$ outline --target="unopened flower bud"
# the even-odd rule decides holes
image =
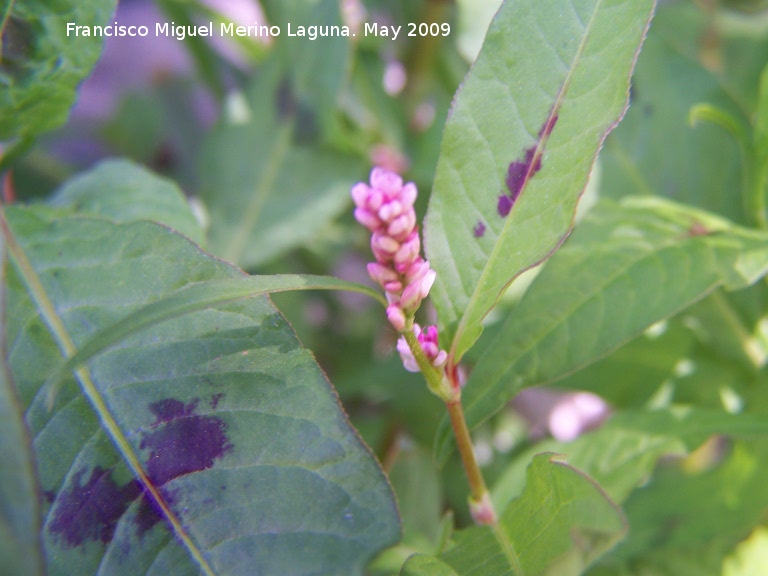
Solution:
[[[388,319],[391,324],[398,332],[402,332],[405,328],[406,318],[403,309],[397,304],[392,304],[387,307],[387,315]]]

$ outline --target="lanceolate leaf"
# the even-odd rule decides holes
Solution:
[[[36,208],[8,210],[8,220],[32,271],[20,264],[9,277],[9,359],[35,449],[43,495],[43,541],[49,574],[174,574],[217,574],[360,574],[369,557],[398,538],[398,520],[392,494],[381,470],[348,423],[331,388],[309,352],[302,348],[285,320],[264,296],[187,314],[129,338],[87,364],[87,370],[66,381],[49,411],[43,383],[62,358],[47,325],[52,325],[59,340],[63,330],[75,349],[113,322],[194,282],[245,279],[241,271],[206,254],[185,238],[157,224],[144,221],[116,224],[100,218],[74,217]],[[34,282],[38,304],[44,294],[53,307],[36,308],[27,290]],[[162,507],[148,494],[151,489],[162,499]],[[91,383],[90,402],[82,395]]]
[[[523,387],[551,382],[589,364],[633,338],[650,325],[679,311],[721,285],[733,289],[746,287],[768,272],[768,234],[741,228],[701,211],[658,199],[627,199],[621,206],[606,200],[591,211],[568,242],[547,264],[481,357],[465,388],[464,398],[466,416],[470,427],[474,427],[500,409]],[[441,454],[447,447],[447,430],[443,427],[440,442]]]
[[[101,51],[103,38],[98,36],[76,37],[67,34],[67,22],[83,26],[104,25],[108,23],[116,4],[115,0],[65,0],[57,2],[53,10],[48,0],[3,1],[4,10],[0,11],[0,84],[3,88],[0,92],[0,141],[16,138],[27,139],[58,126],[64,122],[75,99],[77,85],[89,74]]]
[[[457,363],[481,333],[481,321],[516,275],[547,257],[567,235],[572,225],[575,208],[603,139],[620,118],[627,105],[630,74],[654,7],[654,0],[517,0],[505,2],[491,25],[483,49],[455,99],[445,131],[425,226],[426,252],[438,274],[432,297],[441,321],[441,337]]]
[[[576,576],[615,544],[623,535],[626,529],[622,513],[604,494],[594,482],[577,470],[560,461],[553,454],[540,454],[534,458],[528,469],[525,490],[519,498],[511,502],[502,515],[497,533],[486,527],[471,528],[457,533],[454,546],[441,555],[440,560],[451,567],[459,576],[484,576],[556,574],[560,576]],[[435,567],[420,556],[406,563],[402,574],[429,576]],[[510,548],[514,549],[521,571],[515,571],[513,567],[516,563],[510,559]],[[452,574],[439,564],[441,570],[437,574]]]

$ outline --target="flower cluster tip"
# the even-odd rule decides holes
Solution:
[[[400,175],[376,166],[370,174],[370,184],[359,182],[352,187],[351,194],[356,206],[354,214],[356,220],[372,232],[371,249],[377,261],[368,264],[368,273],[385,291],[388,303],[387,314],[388,320],[399,333],[406,329],[406,319],[418,309],[422,300],[427,296],[437,274],[420,255],[421,247],[416,221],[416,214],[413,206],[417,196],[417,189],[414,183],[410,182],[404,184]]]

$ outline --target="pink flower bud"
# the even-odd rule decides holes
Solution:
[[[405,277],[407,283],[409,283],[422,280],[430,270],[430,266],[428,262],[419,257],[415,261],[402,272]]]
[[[377,262],[367,263],[367,268],[370,278],[382,286],[388,282],[400,280],[398,274],[393,270],[391,268]]]
[[[367,207],[368,198],[371,192],[371,190],[367,184],[361,182],[354,185],[351,189],[351,195],[356,206],[360,208],[364,208]]]
[[[386,310],[388,319],[391,324],[398,332],[402,332],[405,328],[406,318],[403,309],[399,305],[395,304],[391,304]]]
[[[366,206],[369,210],[376,212],[380,209],[384,201],[384,196],[380,191],[373,189],[370,193],[367,199]]]
[[[397,349],[401,357],[405,369],[411,372],[420,372],[419,368],[415,358],[412,353],[408,344],[404,337],[400,337],[397,342]]]
[[[416,217],[413,210],[409,210],[399,216],[390,223],[387,229],[387,233],[391,236],[404,241],[412,231],[415,225]]]
[[[403,288],[402,283],[398,281],[392,281],[384,284],[383,287],[387,292],[397,294],[399,295]]]
[[[361,224],[373,232],[381,227],[382,223],[375,214],[364,208],[355,208],[354,215],[355,219]]]
[[[418,193],[415,185],[412,181],[404,185],[401,190],[400,195],[400,201],[404,208],[407,209],[412,207],[416,199]]]
[[[436,271],[430,269],[422,280],[420,284],[421,288],[421,297],[422,299],[427,297],[432,286],[436,278]]]
[[[388,223],[403,213],[403,205],[396,199],[383,204],[378,211],[378,215],[381,220]]]
[[[418,307],[422,299],[421,294],[421,282],[416,282],[408,285],[404,288],[400,300],[401,305],[404,310],[415,311]]]
[[[420,242],[418,234],[415,230],[402,244],[394,255],[394,260],[396,264],[405,264],[409,265],[419,256],[420,248]]]
[[[371,171],[370,178],[371,187],[378,189],[388,198],[392,198],[399,193],[402,186],[402,179],[396,173],[377,167]]]
[[[399,251],[401,247],[399,243],[388,235],[376,232],[372,235],[371,244],[372,248],[378,249],[380,251],[390,254],[394,254]]]
[[[432,363],[437,369],[442,366],[446,363],[447,359],[447,352],[444,350],[440,350],[435,358]]]

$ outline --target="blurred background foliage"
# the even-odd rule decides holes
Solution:
[[[205,248],[253,273],[329,274],[366,283],[367,233],[352,222],[348,189],[353,182],[365,179],[371,165],[385,165],[416,182],[421,192],[416,212],[424,215],[445,119],[454,93],[476,54],[499,0],[319,0],[311,6],[313,22],[360,23],[449,22],[452,30],[448,37],[340,38],[315,44],[317,49],[300,55],[286,38],[221,40],[158,38],[110,38],[94,74],[83,83],[68,123],[42,138],[12,165],[12,195],[24,201],[47,196],[68,177],[111,156],[126,156],[178,181],[208,227]],[[612,453],[619,462],[640,458],[647,485],[624,497],[631,531],[623,543],[592,569],[591,574],[741,574],[739,560],[766,554],[765,522],[768,509],[768,443],[712,437],[689,456],[661,456],[682,451],[672,443],[649,446],[648,439],[619,444],[615,433],[586,432],[596,424],[572,393],[585,390],[602,398],[600,415],[669,406],[698,406],[721,412],[768,415],[768,325],[766,284],[762,282],[744,291],[714,293],[601,360],[543,390],[528,391],[476,433],[477,450],[495,497],[511,498],[522,491],[522,471],[536,450],[574,452],[582,441]],[[635,70],[629,112],[605,143],[586,200],[654,194],[705,209],[748,227],[760,223],[742,191],[754,184],[759,152],[759,111],[768,96],[759,86],[768,58],[768,2],[760,0],[662,0]],[[432,464],[432,445],[442,410],[417,375],[406,373],[393,350],[396,336],[369,300],[350,294],[293,292],[274,296],[274,301],[324,368],[355,426],[386,468],[399,499],[405,530],[403,542],[380,557],[371,568],[378,575],[396,572],[410,553],[438,551],[453,521],[443,511],[455,509],[459,526],[468,524],[464,503],[467,487],[456,456],[440,470]],[[287,22],[299,20],[308,2],[123,0],[114,19],[124,23],[152,23],[165,18],[180,23],[216,20]],[[489,320],[483,338],[492,338],[496,322],[513,310],[528,283],[518,281]],[[699,103],[715,108],[729,122],[711,122],[690,112]],[[582,436],[572,445],[558,435],[555,413]],[[469,352],[466,369],[477,358]]]

